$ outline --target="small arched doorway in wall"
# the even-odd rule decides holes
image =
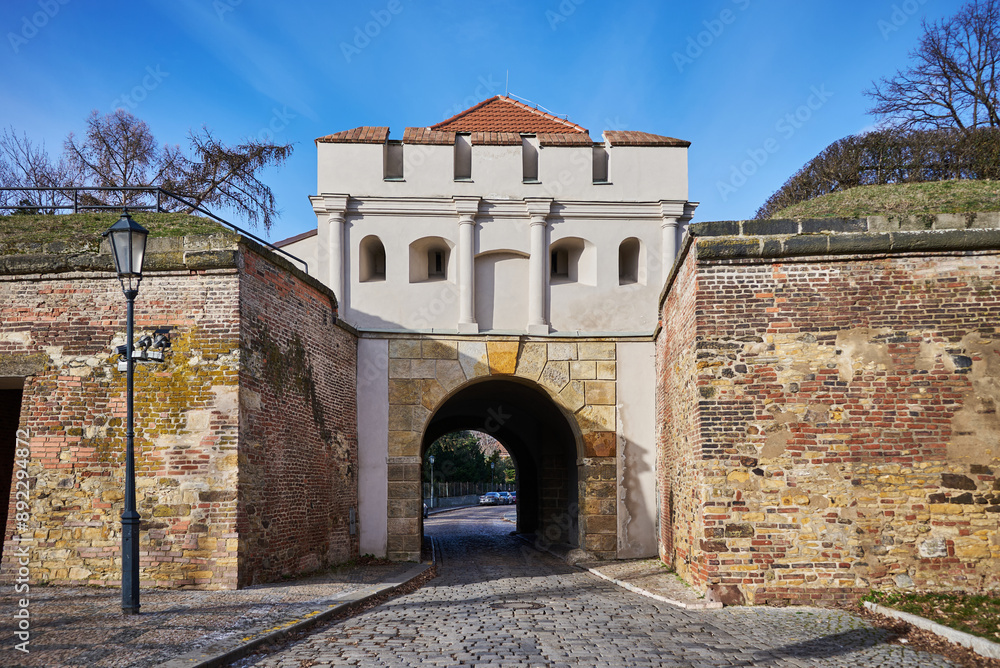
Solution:
[[[546,393],[529,381],[511,377],[491,377],[465,386],[443,401],[430,418],[422,438],[421,457],[440,436],[460,430],[473,430],[491,435],[503,444],[515,462],[518,477],[517,532],[535,534],[549,543],[579,544],[578,504],[578,478],[579,438],[560,409]]]

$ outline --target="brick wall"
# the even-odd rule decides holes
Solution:
[[[356,537],[348,535],[348,509],[356,505],[355,345],[352,335],[334,324],[336,304],[321,285],[248,241],[221,236],[150,240],[146,272],[136,304],[136,336],[164,326],[172,331],[165,364],[138,364],[135,376],[135,427],[137,507],[141,515],[140,556],[142,586],[231,588],[313,569],[357,555]],[[2,573],[8,581],[15,571],[13,536],[29,546],[31,581],[70,584],[118,584],[120,580],[120,517],[123,505],[125,374],[117,371],[113,349],[125,339],[125,300],[107,255],[49,255],[0,257],[0,376],[24,378],[23,402],[16,423],[30,434],[30,518],[20,527],[11,513],[6,524]]]
[[[689,574],[690,569],[700,565],[691,563],[692,550],[700,537],[701,511],[695,478],[698,471],[696,454],[699,448],[697,370],[695,335],[696,325],[695,311],[697,290],[696,263],[693,253],[679,266],[674,285],[663,307],[662,329],[656,344],[657,380],[656,405],[657,455],[658,531],[661,560],[675,567],[681,575],[703,581],[703,573]]]
[[[30,435],[31,516],[25,532],[16,532],[13,515],[7,519],[3,572],[10,575],[11,536],[16,533],[31,544],[31,576],[34,581],[99,584],[120,582],[120,517],[123,502],[125,374],[116,371],[112,348],[125,340],[125,300],[118,281],[109,275],[65,274],[0,276],[0,375],[26,375],[19,423]],[[136,303],[136,332],[142,334],[158,327],[172,327],[173,346],[166,365],[136,365],[135,400],[137,506],[143,518],[140,547],[142,585],[235,587],[235,498],[217,490],[234,490],[236,481],[238,330],[238,277],[232,269],[212,273],[166,272],[147,276]]]
[[[696,239],[664,303],[660,364],[662,489],[673,498],[674,525],[661,527],[661,553],[679,562],[690,559],[689,579],[700,588],[717,585],[739,588],[750,602],[833,602],[857,597],[871,587],[992,589],[1000,582],[998,524],[1000,517],[1000,417],[1000,254],[987,248],[958,250],[963,236],[913,233],[893,245],[909,252],[855,255],[841,237],[843,256],[808,256],[787,252],[795,243],[832,245],[835,238],[780,238]],[[683,437],[682,415],[695,392],[700,405],[697,441]],[[677,333],[674,318],[693,309],[684,301],[691,298],[696,319],[695,338]],[[891,250],[877,239],[862,235],[870,250]],[[968,237],[987,246],[997,241],[984,233]],[[689,463],[696,474],[686,480],[678,473]]]
[[[240,586],[325,567],[358,556],[358,535],[350,533],[349,513],[357,507],[356,337],[335,325],[336,307],[330,293],[298,277],[259,254],[247,251],[242,258],[240,294],[242,349],[245,361],[240,376],[240,401],[242,409],[239,482]]]

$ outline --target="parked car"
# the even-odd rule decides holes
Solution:
[[[511,499],[511,503],[516,505],[517,499],[517,495],[516,491],[511,491],[513,492],[510,492]]]
[[[479,505],[501,505],[503,502],[498,492],[488,492],[479,498]]]
[[[502,491],[499,494],[501,498],[501,502],[505,505],[509,505],[515,502],[512,495],[510,492]]]

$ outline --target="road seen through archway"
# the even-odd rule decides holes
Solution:
[[[629,666],[949,666],[943,657],[885,643],[886,635],[849,612],[808,608],[729,608],[707,611],[688,611],[632,593],[532,548],[511,534],[513,507],[467,508],[434,515],[425,521],[425,532],[436,539],[440,549],[439,576],[417,591],[392,600],[361,615],[326,628],[281,651],[261,658],[253,665],[278,667],[295,666]]]

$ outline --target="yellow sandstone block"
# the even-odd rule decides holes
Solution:
[[[743,483],[747,482],[749,478],[749,474],[745,471],[739,470],[734,470],[727,475],[727,481],[731,483]]]
[[[929,510],[931,514],[940,514],[955,515],[963,513],[963,506],[959,504],[949,504],[946,503],[942,504],[929,504]]]
[[[519,344],[515,341],[508,342],[494,341],[489,341],[487,344],[487,352],[491,374],[513,374],[517,366],[517,356]]]

